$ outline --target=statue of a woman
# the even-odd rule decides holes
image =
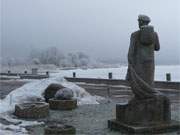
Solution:
[[[150,19],[148,16],[144,15],[139,15],[138,18],[139,26],[139,30],[131,34],[129,51],[128,54],[128,70],[126,78],[130,83],[133,92],[135,96],[135,98],[140,99],[150,98],[155,97],[155,93],[157,93],[154,88],[154,50],[157,51],[160,49],[159,41],[157,33],[154,30],[153,26],[149,26]]]

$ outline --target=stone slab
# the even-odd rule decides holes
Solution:
[[[57,100],[53,98],[51,99],[49,99],[49,103],[50,109],[55,110],[71,110],[77,108],[77,99],[65,100]]]
[[[117,119],[111,119],[113,120],[108,120],[108,128],[112,129],[110,130],[115,130],[119,131],[123,133],[140,134],[151,134],[160,133],[171,132],[180,131],[180,123],[178,121],[172,120],[168,123],[163,123],[155,125],[147,126],[143,126],[131,125],[115,120]]]
[[[17,117],[22,118],[31,119],[44,118],[48,116],[49,114],[49,104],[44,102],[30,102],[28,103],[16,104],[15,107],[15,111],[14,113]]]

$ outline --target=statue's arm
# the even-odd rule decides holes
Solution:
[[[155,31],[155,46],[154,50],[156,51],[160,50],[160,45],[158,35]]]
[[[128,62],[129,64],[133,64],[134,63],[133,59],[134,53],[134,41],[135,43],[134,39],[133,34],[131,34],[130,43],[128,54]]]

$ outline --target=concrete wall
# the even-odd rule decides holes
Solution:
[[[96,84],[102,84],[117,85],[124,85],[129,86],[129,85],[128,81],[124,80],[114,79],[103,79],[87,78],[77,78],[68,77],[64,78],[71,82],[82,82]],[[175,89],[180,90],[180,82],[171,82],[159,81],[155,81],[155,87],[158,88],[171,89]]]

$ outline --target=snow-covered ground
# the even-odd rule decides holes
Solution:
[[[88,69],[83,69],[65,70],[59,70],[58,73],[53,73],[50,75],[55,76],[61,76],[72,77],[73,72],[76,72],[76,77],[91,78],[108,78],[108,73],[111,72],[112,72],[114,80],[115,79],[125,79],[126,74],[127,70],[127,66],[122,66],[118,68],[106,68]],[[180,65],[157,65],[159,66],[155,66],[155,80],[161,81],[165,81],[166,79],[166,73],[171,73],[171,80],[174,81],[180,81]]]
[[[0,100],[0,119],[5,119],[11,123],[13,124],[9,125],[2,125],[4,124],[0,123],[0,134],[6,134],[10,135],[21,134],[27,134],[27,132],[25,128],[24,127],[28,125],[32,125],[41,124],[41,123],[34,121],[27,121],[15,119],[11,117],[11,113],[14,112],[15,104],[20,104],[18,103],[37,101],[35,100],[40,99],[44,100],[43,95],[44,90],[49,86],[47,85],[54,83],[58,83],[64,86],[73,90],[74,99],[75,97],[78,101],[78,105],[91,104],[98,104],[98,100],[104,99],[102,97],[96,96],[92,96],[82,88],[74,84],[75,83],[68,82],[63,78],[59,76],[56,77],[51,77],[47,79],[39,80],[32,80],[28,83],[17,89],[9,93],[4,99]]]
[[[43,95],[42,95],[45,89],[49,84],[54,83],[59,83],[66,87],[73,89],[74,95],[74,97],[78,99],[78,105],[89,104],[98,104],[98,100],[102,100],[102,97],[94,96],[92,96],[82,88],[78,86],[63,79],[64,76],[71,77],[72,77],[72,73],[75,72],[77,77],[92,78],[107,78],[109,72],[113,72],[113,78],[118,79],[124,79],[126,74],[127,68],[127,66],[122,66],[118,68],[106,68],[88,69],[84,69],[64,70],[54,69],[50,74],[50,78],[41,80],[29,80],[30,82],[8,94],[5,99],[1,100],[0,101],[0,118],[6,119],[12,123],[11,125],[4,125],[0,122],[0,134],[6,134],[11,135],[18,134],[27,134],[27,132],[25,128],[23,128],[27,125],[41,124],[41,123],[34,121],[30,121],[18,120],[11,117],[10,112],[14,111],[15,104],[26,102],[39,98],[43,99]],[[175,65],[169,66],[171,65],[167,66],[156,66],[155,71],[155,80],[165,80],[166,78],[165,74],[167,73],[171,73],[172,82],[173,81],[180,81],[180,65]]]

